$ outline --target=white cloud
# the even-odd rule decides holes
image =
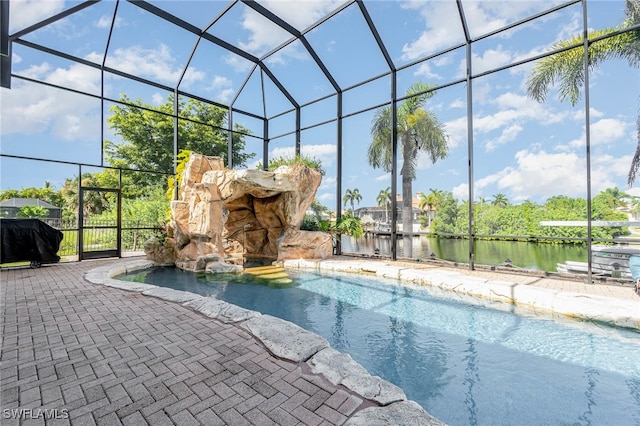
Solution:
[[[632,125],[621,120],[610,118],[604,118],[591,123],[590,142],[591,146],[604,145],[609,145],[618,140],[627,136],[628,130]],[[583,132],[580,137],[569,142],[569,146],[572,148],[581,148],[585,146],[586,140],[586,133],[583,127]]]
[[[444,123],[443,122],[445,131],[449,138],[449,149],[452,150],[458,146],[463,145],[467,143],[468,136],[467,127],[467,119],[466,115],[453,120],[448,121]]]
[[[429,80],[440,80],[444,77],[432,71],[430,66],[428,62],[424,62],[419,65],[417,69],[414,73],[415,76],[422,76]]]
[[[311,58],[300,42],[293,42],[267,58],[266,62],[271,65],[276,64],[285,65],[290,58],[301,60],[307,60]]]
[[[108,15],[103,15],[95,22],[95,26],[98,28],[110,28],[112,20],[112,17]]]
[[[499,110],[492,114],[475,116],[473,121],[474,131],[478,134],[485,134],[496,131],[500,131],[500,135],[486,140],[485,148],[487,152],[495,150],[498,146],[511,141],[523,130],[523,125],[528,122],[534,122],[546,125],[560,122],[568,115],[564,112],[560,113],[554,111],[546,105],[541,104],[533,100],[526,96],[510,92],[506,92],[489,102],[494,105]]]
[[[577,12],[572,13],[570,21],[564,23],[564,25],[560,26],[558,34],[556,40],[568,40],[578,35],[582,34],[583,22],[582,14]]]
[[[42,20],[52,16],[60,12],[64,9],[65,0],[50,0],[46,1],[38,0],[12,0],[10,3],[10,33],[26,28]]]
[[[333,176],[328,176],[324,175],[322,179],[320,187],[318,189],[318,193],[316,197],[323,202],[328,202],[336,200],[336,185],[337,179]],[[330,206],[331,209],[333,206]]]
[[[401,3],[402,7],[418,11],[424,22],[426,30],[420,34],[418,38],[403,46],[403,60],[413,60],[464,41],[462,25],[458,18],[459,14],[455,2],[414,0]],[[474,37],[482,35],[503,27],[520,19],[542,10],[539,2],[515,1],[466,1],[462,3],[466,21]],[[523,26],[501,34],[500,37],[510,37]],[[549,3],[544,9],[559,2],[555,1]],[[500,60],[505,58],[494,57],[493,61]],[[485,60],[491,60],[488,56]]]
[[[229,101],[234,93],[233,87],[233,82],[225,76],[214,76],[208,89],[208,91],[213,92],[216,99],[222,102],[226,102]]]
[[[117,49],[107,55],[106,66],[134,75],[142,77],[172,85],[176,84],[182,72],[182,64],[175,65],[175,58],[168,45],[160,44],[157,48],[151,49],[142,47],[137,45],[122,49]],[[205,74],[193,67],[189,67],[186,72],[182,81],[182,87],[188,87],[194,83],[204,79]],[[88,55],[86,59],[96,63],[101,63],[103,54],[94,52]]]
[[[546,199],[551,196],[558,195],[563,195],[575,197],[584,197],[586,193],[586,161],[583,157],[575,153],[551,153],[544,151],[536,151],[522,150],[515,154],[516,166],[507,167],[493,174],[484,177],[476,181],[475,188],[478,195],[488,191],[492,193],[502,192],[507,193],[509,198],[515,202],[531,199]],[[602,155],[592,158],[591,180],[593,193],[597,193],[607,188],[616,186],[616,179],[626,176],[630,162],[632,156],[625,156],[617,158],[610,155]]]
[[[479,81],[475,80],[477,81],[473,81],[473,102],[481,105],[486,103],[492,100],[491,93],[494,88],[489,82],[488,80],[483,80]]]
[[[260,2],[261,4],[298,29],[304,29],[313,23],[324,17],[328,13],[344,2],[341,0],[311,0],[299,1],[266,0]]]
[[[465,201],[468,200],[469,190],[469,186],[467,183],[463,183],[454,187],[452,190],[452,193],[455,198]]]
[[[112,15],[102,15],[98,20],[94,22],[94,25],[98,28],[104,29],[109,28],[111,27],[111,23],[113,18]],[[124,25],[124,21],[121,16],[116,16],[116,18],[114,26],[116,28],[120,28]]]
[[[239,72],[246,72],[250,70],[254,65],[252,62],[230,52],[223,56],[223,60],[225,64],[229,65],[234,71]]]
[[[563,0],[548,0],[544,2],[532,1],[515,1],[511,0],[495,1],[488,1],[481,0],[477,1],[466,1],[463,3],[465,16],[474,36],[482,35],[524,18],[552,7],[556,4],[560,4]],[[514,35],[513,30],[501,35],[507,37]],[[542,18],[545,19],[552,19],[553,17]]]
[[[640,187],[636,187],[638,186],[630,188],[624,190],[624,192],[632,196],[636,197],[640,197]]]
[[[449,104],[449,108],[453,109],[462,108],[466,107],[466,102],[463,100],[459,98],[457,99],[456,99]]]
[[[608,144],[626,136],[628,127],[632,126],[621,120],[609,118],[605,118],[597,121],[591,125],[591,141],[592,145]]]
[[[50,87],[28,83],[15,79],[11,90],[3,91],[1,107],[2,117],[19,117],[19,119],[3,120],[1,130],[3,135],[14,134],[25,134],[29,135],[40,134],[51,131],[54,136],[64,140],[94,139],[99,131],[100,116],[99,103],[95,99]],[[76,63],[68,69],[54,68],[45,63],[20,71],[20,74],[36,79],[63,86],[71,87],[91,93],[100,93],[100,72]]]
[[[577,110],[571,114],[571,118],[576,121],[580,122],[584,122],[585,118],[585,112],[584,108]],[[594,118],[599,118],[604,116],[604,112],[600,111],[593,107],[590,107],[589,112],[590,110],[590,117],[593,121]]]
[[[151,98],[153,103],[158,106],[164,103],[165,101],[165,99],[163,95],[157,92],[153,94]]]
[[[512,53],[504,50],[499,46],[494,49],[488,49],[481,53],[483,55],[472,54],[472,68],[474,75],[485,71],[495,69],[507,65],[513,61]]]
[[[244,29],[248,31],[248,40],[238,42],[239,47],[255,55],[259,56],[276,47],[294,36],[262,16],[249,7],[245,7],[243,12],[242,25]],[[343,2],[339,0],[323,1],[293,1],[271,0],[260,3],[296,28],[302,30],[318,20]],[[299,43],[292,43],[268,59],[272,63],[285,63],[287,58],[294,57],[300,59],[308,58]],[[230,63],[236,64],[236,60],[229,59]],[[333,44],[329,42],[329,49]]]
[[[418,1],[410,1],[402,4],[402,7],[418,10],[425,23],[427,30],[422,33],[417,39],[412,42],[405,44],[402,49],[402,58],[409,61],[419,58],[443,48],[452,46],[463,41],[463,34],[460,20],[450,19],[454,16],[458,16],[457,8],[454,2],[449,2],[435,1],[430,2]]]
[[[245,6],[243,14],[242,27],[249,32],[248,41],[238,41],[238,46],[242,49],[247,51],[257,56],[261,55],[292,37],[290,34],[249,7]]]
[[[497,139],[492,139],[487,142],[485,146],[488,153],[494,150],[500,145],[516,140],[517,136],[524,130],[523,127],[517,124],[514,124],[504,129],[501,134]]]
[[[335,203],[336,197],[336,196],[335,192],[325,192],[321,193],[318,193],[316,197],[320,202],[326,205],[331,209],[333,210],[334,206],[330,203],[333,202]]]

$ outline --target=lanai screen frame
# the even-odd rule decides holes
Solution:
[[[459,84],[466,84],[467,125],[469,224],[467,237],[469,241],[469,269],[475,269],[474,242],[478,236],[474,235],[474,190],[473,81],[478,78],[512,68],[572,49],[582,47],[586,53],[591,44],[623,33],[640,29],[638,25],[595,39],[587,39],[588,0],[570,0],[475,38],[471,36],[464,12],[463,0],[455,0],[457,10],[465,41],[399,67],[395,65],[363,0],[349,0],[301,32],[256,1],[244,0],[233,0],[208,24],[201,29],[146,1],[127,0],[139,8],[198,36],[178,83],[173,87],[104,66],[120,0],[116,2],[102,64],[96,64],[75,56],[24,40],[23,36],[91,6],[101,0],[88,0],[13,34],[9,34],[9,1],[0,1],[0,87],[10,89],[12,77],[100,99],[102,120],[101,131],[101,164],[77,163],[41,158],[14,155],[1,153],[3,157],[71,164],[79,166],[113,168],[104,163],[104,135],[105,101],[122,104],[119,100],[107,98],[104,93],[104,73],[107,72],[170,92],[174,94],[174,155],[178,152],[177,109],[179,96],[183,96],[226,109],[228,113],[228,144],[227,167],[233,168],[232,142],[234,114],[241,114],[263,121],[263,136],[245,135],[263,141],[262,163],[266,169],[269,159],[268,153],[270,141],[295,134],[295,153],[299,156],[301,149],[301,131],[336,121],[337,130],[336,139],[336,218],[342,217],[342,175],[343,119],[383,107],[391,106],[393,121],[392,137],[393,159],[391,175],[391,260],[397,260],[397,206],[398,176],[397,105],[405,99],[397,94],[397,73],[401,71],[461,48],[466,50],[466,76],[429,89],[434,91]],[[583,43],[548,52],[500,67],[473,74],[471,57],[474,43],[577,4],[582,4]],[[388,71],[347,87],[341,87],[306,39],[304,35],[355,3],[388,67]],[[198,45],[202,41],[213,43],[253,63],[253,68],[229,105],[224,105],[180,89],[181,82]],[[98,96],[11,73],[11,51],[14,43],[91,67],[99,69],[101,73],[101,95]],[[291,38],[262,56],[257,57],[206,32],[237,3],[242,3],[290,34]],[[335,92],[300,105],[270,70],[265,60],[295,41],[300,41],[332,86]],[[260,72],[260,78],[268,77],[292,105],[292,109],[267,117],[263,86],[262,96],[263,116],[235,108],[234,104],[253,72]],[[391,81],[389,101],[347,114],[343,114],[343,93],[387,76]],[[586,135],[587,211],[591,212],[591,174],[589,72],[588,57],[584,54],[584,107]],[[300,116],[303,108],[333,97],[336,103],[335,118],[302,128]],[[270,135],[269,122],[291,112],[295,113],[295,130],[277,135]],[[593,240],[590,215],[588,215],[586,244],[590,254]],[[589,255],[588,274],[591,279],[591,260]],[[134,170],[140,172],[159,173],[154,170]]]

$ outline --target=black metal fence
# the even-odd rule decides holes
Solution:
[[[144,242],[154,236],[159,234],[164,225],[156,223],[149,223],[141,221],[122,221],[121,244],[123,254],[143,251]],[[83,241],[85,250],[88,248],[97,250],[113,248],[117,247],[116,220],[87,220],[84,225]],[[77,256],[79,252],[79,228],[77,220],[69,221],[57,219],[52,220],[42,219],[47,223],[63,232],[64,237],[58,252],[58,256]]]

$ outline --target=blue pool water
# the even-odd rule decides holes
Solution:
[[[294,282],[291,286],[270,285],[247,275],[198,275],[171,268],[158,268],[128,275],[122,279],[144,282],[209,296],[293,322],[326,338],[334,348],[349,354],[369,371],[401,387],[410,399],[415,400],[433,415],[451,425],[640,425],[640,333],[590,323],[510,311],[511,307],[503,304],[485,305],[464,302],[455,297],[434,296],[432,289],[401,285],[396,280],[385,280],[352,274],[332,274],[292,271],[288,272]]]

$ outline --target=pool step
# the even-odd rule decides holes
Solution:
[[[262,266],[260,267],[247,268],[243,271],[247,274],[255,276],[256,278],[268,280],[280,284],[288,284],[292,282],[288,275],[282,266]]]
[[[270,265],[266,266],[262,266],[246,268],[244,270],[245,273],[255,274],[268,273],[275,271],[284,271],[284,268],[281,266],[277,266]]]

